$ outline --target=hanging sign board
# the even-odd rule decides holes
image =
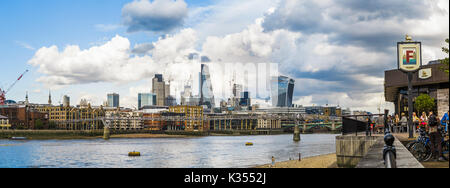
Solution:
[[[419,78],[422,79],[427,79],[432,77],[432,69],[430,68],[426,69],[421,69],[419,72]]]
[[[421,68],[422,63],[421,42],[399,42],[398,45],[398,68],[403,71],[406,72],[414,72]]]

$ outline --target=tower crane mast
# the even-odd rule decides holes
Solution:
[[[29,70],[27,70],[19,76],[17,80],[15,80],[15,82],[5,90],[4,90],[0,88],[0,105],[4,105],[6,101],[6,95],[21,79],[28,71],[29,73]]]

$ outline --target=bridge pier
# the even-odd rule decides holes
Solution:
[[[302,131],[304,135],[306,133],[306,129],[307,129],[306,123],[304,124],[303,125],[303,130]]]
[[[104,132],[103,139],[105,140],[109,140],[110,138],[110,130],[106,125],[104,128]]]
[[[296,125],[294,129],[294,136],[293,140],[296,142],[300,141],[301,140],[300,135],[300,130],[298,125]]]

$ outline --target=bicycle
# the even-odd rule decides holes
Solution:
[[[419,135],[419,137],[414,141],[405,146],[407,147],[407,148],[416,159],[421,162],[428,161],[432,156],[431,148],[430,139],[426,132],[427,131],[421,130],[423,129],[418,129]]]
[[[433,155],[431,151],[431,143],[430,138],[424,130],[420,129],[419,128],[420,137],[419,135],[418,139],[406,145],[407,149],[412,153],[414,157],[420,161],[420,162],[429,161]],[[446,141],[445,138],[446,133],[441,130],[440,132],[442,135],[442,139],[441,143],[442,149],[442,155],[444,159],[448,161],[449,157],[449,140]]]

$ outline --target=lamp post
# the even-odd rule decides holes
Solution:
[[[412,90],[413,85],[412,84],[413,74],[419,70],[422,65],[422,55],[421,42],[412,41],[412,37],[406,35],[404,42],[398,42],[397,46],[398,64],[398,69],[407,74],[408,80],[408,89],[407,93],[408,97],[408,120],[409,138],[413,138],[413,122],[412,120],[413,106],[412,99],[413,101]]]

